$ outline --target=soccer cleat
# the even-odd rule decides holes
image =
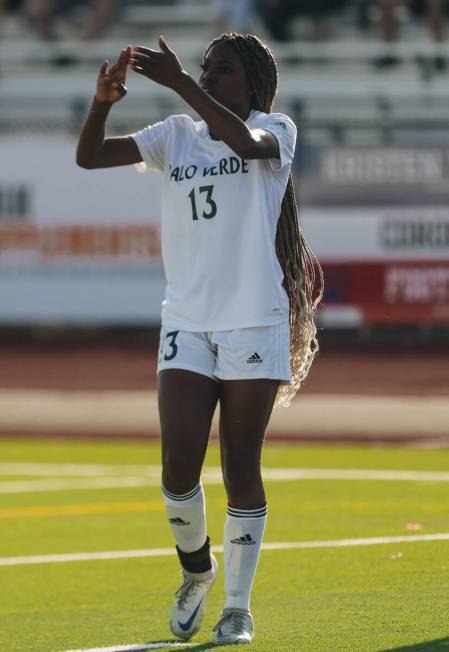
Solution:
[[[214,584],[218,571],[218,564],[213,554],[210,554],[212,566],[211,572],[201,574],[207,578],[201,580],[194,576],[183,570],[183,575],[184,579],[183,583],[176,593],[176,599],[171,612],[170,627],[173,634],[182,639],[188,639],[198,631],[201,625],[208,594]]]
[[[214,643],[219,644],[246,644],[251,643],[254,635],[253,619],[249,611],[238,609],[227,608],[223,610],[222,616],[217,624],[214,628]]]

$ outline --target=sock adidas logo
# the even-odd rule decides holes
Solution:
[[[179,517],[174,517],[176,518],[170,518],[169,521],[171,524],[176,525],[185,526],[190,525],[190,522],[187,522],[183,520],[183,519]]]
[[[256,542],[253,540],[250,534],[246,534],[246,535],[231,540],[232,545],[233,544],[242,545],[255,545]]]
[[[262,363],[263,361],[262,359],[257,352],[255,352],[247,359],[247,363]]]

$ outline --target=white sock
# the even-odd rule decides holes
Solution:
[[[178,547],[181,551],[189,553],[197,551],[204,546],[207,536],[206,529],[205,498],[203,489],[200,482],[193,490],[181,495],[177,495],[170,492],[162,485],[162,489],[167,515]]]
[[[227,515],[224,528],[224,565],[226,601],[225,608],[236,608],[249,610],[251,590],[257,566],[266,522],[267,506],[253,509],[238,509],[228,506]]]

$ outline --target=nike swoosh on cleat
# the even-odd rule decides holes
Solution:
[[[189,619],[184,623],[181,623],[178,619],[178,624],[180,628],[184,631],[188,631],[190,629],[203,600],[201,600]]]

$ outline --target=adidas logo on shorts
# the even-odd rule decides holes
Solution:
[[[262,359],[257,352],[255,352],[247,359],[247,363],[262,363],[263,361]]]
[[[256,542],[253,540],[250,534],[246,534],[246,535],[231,540],[232,545],[233,544],[242,545],[255,545]]]

